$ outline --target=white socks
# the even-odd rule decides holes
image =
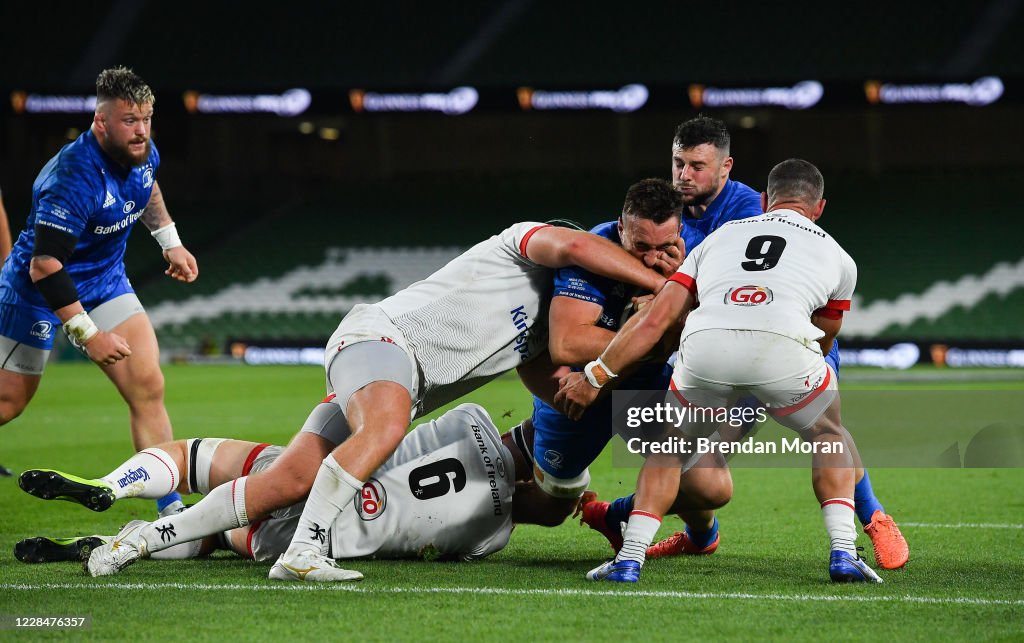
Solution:
[[[319,469],[291,543],[286,553],[286,557],[291,557],[303,551],[312,549],[326,555],[330,539],[330,529],[338,515],[342,510],[362,488],[363,483],[344,470],[330,453],[323,461]]]
[[[830,538],[830,549],[847,552],[856,559],[857,556],[855,541],[857,535],[854,520],[854,500],[847,498],[832,498],[821,503],[822,511],[826,529]]]
[[[247,477],[242,477],[216,487],[198,503],[181,513],[165,517],[147,525],[141,530],[140,535],[145,541],[150,554],[181,544],[249,524],[245,506],[245,489]]]
[[[151,447],[139,452],[102,479],[112,487],[116,498],[135,497],[154,499],[162,498],[175,490],[181,479],[181,475],[173,458],[162,449]]]
[[[179,544],[153,553],[151,557],[156,560],[183,560],[195,558],[199,555],[202,547],[202,539]]]
[[[629,520],[623,535],[624,543],[616,556],[615,561],[630,560],[638,562],[642,565],[645,561],[647,549],[651,544],[657,531],[661,525],[661,519],[656,515],[641,511],[635,510],[630,513]]]

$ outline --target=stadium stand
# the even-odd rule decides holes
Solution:
[[[150,2],[139,23],[161,25],[144,39],[127,39],[118,53],[120,59],[136,61],[137,67],[147,69],[147,79],[172,86],[211,89],[250,88],[254,86],[295,86],[299,66],[305,88],[335,88],[340,83],[362,85],[374,79],[387,79],[385,86],[420,85],[465,41],[472,36],[480,21],[491,11],[488,3],[461,3],[458,11],[447,12],[444,20],[436,20],[437,8],[431,4],[392,1],[369,3],[309,3],[293,7],[286,20],[268,20],[267,14],[259,11],[241,11],[234,5],[190,0],[171,4]],[[211,24],[231,25],[212,40],[205,33],[191,28],[198,14]],[[274,55],[261,57],[259,65],[252,64],[252,53],[277,43],[281,45]],[[165,47],[182,53],[188,64],[164,54]],[[324,24],[337,30],[337,38],[322,38]]]
[[[884,69],[895,78],[942,74],[942,67],[984,8],[984,3],[935,2],[926,12],[913,3],[898,3],[885,7],[885,19],[860,7],[838,4],[818,6],[808,12],[804,3],[791,1],[751,4],[703,4],[698,12],[678,4],[666,13],[665,4],[626,3],[610,4],[594,12],[581,3],[537,3],[496,42],[470,74],[469,81],[481,84],[507,82],[559,83],[698,82],[738,83],[779,79],[779,70],[785,70],[785,77],[825,80],[860,78]],[[788,33],[801,33],[802,47],[775,46],[763,25],[775,23],[784,15]],[[934,33],[944,33],[948,38],[933,38]]]
[[[98,0],[87,5],[79,5],[77,12],[70,2],[59,10],[52,4],[10,2],[0,3],[0,22],[4,27],[0,45],[0,59],[5,61],[0,82],[9,87],[14,86],[57,89],[66,86],[68,79],[104,18],[116,3],[111,0]],[[45,25],[45,47],[39,46],[40,32],[35,28]],[[53,18],[56,11],[60,12],[60,19]],[[74,11],[73,18],[64,11]]]
[[[187,288],[164,278],[158,270],[134,279],[167,352],[191,351],[206,341],[223,348],[228,337],[324,339],[353,304],[382,298],[432,272],[467,247],[517,220],[571,217],[591,225],[614,217],[627,179],[608,177],[577,178],[567,191],[565,181],[549,177],[515,180],[478,178],[459,181],[403,181],[401,191],[377,183],[337,186],[305,202],[255,217],[251,209],[232,215],[229,210],[178,212],[183,229],[207,239],[198,251],[203,271],[201,279]],[[1014,179],[990,172],[956,177],[957,190],[950,192],[947,178],[907,173],[881,176],[840,176],[828,183],[828,206],[822,224],[857,258],[860,270],[857,309],[844,326],[845,337],[1021,339],[1015,315],[1024,294],[1024,263],[1013,216]],[[152,241],[138,234],[145,247],[137,251],[152,259]]]
[[[955,66],[957,54],[990,12],[993,2],[902,2],[868,11],[859,6],[825,3],[809,12],[799,0],[752,4],[706,4],[698,10],[653,0],[627,3],[537,2],[522,0],[488,3],[461,2],[448,11],[433,4],[393,0],[371,3],[291,3],[286,21],[262,11],[240,11],[234,4],[189,1],[142,3],[123,32],[146,37],[122,37],[112,45],[111,60],[132,62],[155,86],[217,90],[292,87],[299,80],[310,89],[421,87],[429,83],[466,84],[612,85],[633,82],[666,83],[690,82],[743,83],[784,79],[862,80],[883,70],[892,79],[939,78],[981,73],[1024,75],[1024,60],[1016,53],[1022,17],[995,21],[991,44],[967,65]],[[107,2],[65,7],[61,25],[48,20],[49,4],[4,3],[2,20],[6,24],[48,24],[47,48],[35,47],[32,29],[9,30],[0,46],[4,59],[21,61],[4,75],[7,82],[58,87],[68,85],[78,61],[117,3]],[[773,47],[763,25],[776,23],[784,16],[788,33],[801,33],[802,47]],[[214,39],[194,26],[199,15],[206,24],[223,26]],[[252,65],[252,51],[275,50]],[[325,24],[339,37],[323,37]],[[19,55],[31,48],[33,57]]]
[[[900,339],[908,337],[921,340],[1013,340],[1020,341],[1023,337],[1018,321],[1024,317],[1024,288],[1018,288],[1006,295],[990,294],[972,306],[956,305],[947,312],[932,319],[922,318],[908,324],[892,324],[876,335],[878,337]]]

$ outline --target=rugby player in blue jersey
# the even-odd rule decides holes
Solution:
[[[734,161],[730,155],[731,136],[723,122],[702,115],[678,126],[672,145],[672,184],[683,197],[682,230],[687,252],[694,248],[708,235],[729,221],[762,215],[761,193],[728,177]],[[550,321],[551,351],[553,362],[581,366],[598,355],[617,329],[624,301],[606,296],[622,288],[571,268],[558,271]],[[563,492],[586,484],[586,469],[612,436],[610,399],[603,402],[576,423],[535,397],[533,417],[529,420],[537,434],[534,451],[540,475],[575,481],[570,484],[561,483]],[[687,527],[653,546],[648,553],[650,557],[683,554],[711,554],[718,547],[718,524],[711,509],[724,505],[731,495],[731,480],[692,469],[693,473],[681,480],[680,494],[671,513],[680,513]],[[872,541],[879,564],[886,569],[900,568],[910,555],[901,532],[874,496],[866,470],[859,470],[856,498],[858,516]],[[583,522],[604,534],[616,552],[622,543],[620,525],[627,520],[634,503],[632,494],[610,502],[591,502],[582,504]],[[549,484],[546,495],[536,489],[536,523],[552,525],[561,523],[571,509],[571,502],[558,497]],[[597,227],[592,231],[624,244],[627,250],[642,258],[646,250],[652,262],[654,246],[634,248],[619,233],[622,220]],[[634,379],[620,386],[626,390],[660,390],[667,382],[648,370],[650,377]],[[839,373],[838,341],[825,359]],[[580,299],[571,305],[566,298]]]
[[[199,274],[195,258],[181,243],[155,177],[161,159],[150,139],[155,96],[145,82],[129,69],[115,68],[102,71],[97,78],[97,102],[91,129],[66,146],[44,166],[33,184],[32,208],[26,224],[0,274],[0,424],[5,424],[19,415],[36,393],[57,328],[61,325],[68,339],[104,371],[130,408],[132,438],[136,451],[172,439],[172,428],[164,403],[164,384],[155,332],[125,273],[123,258],[129,233],[140,218],[160,246],[169,265],[165,274],[182,282],[193,282]],[[35,484],[40,495],[66,496],[81,492],[73,480],[22,480],[20,484]],[[181,498],[175,492],[158,502],[159,509],[176,509]]]
[[[733,163],[730,153],[731,137],[723,121],[704,116],[699,116],[677,126],[672,146],[672,183],[682,193],[684,201],[683,217],[684,227],[698,229],[705,237],[729,221],[757,216],[763,213],[760,193],[742,183],[729,178]],[[856,515],[871,539],[878,564],[885,569],[895,569],[904,566],[909,558],[909,547],[892,517],[888,515],[874,494],[867,469],[857,469],[855,495]],[[607,536],[615,549],[621,541],[620,524],[626,520],[633,505],[633,495],[607,503],[594,503],[583,507],[584,522]],[[690,552],[695,548],[687,532],[692,528],[689,524],[687,531],[677,533],[653,546],[649,552],[655,556]],[[840,370],[839,342],[835,341],[825,360],[839,376]],[[692,250],[697,243],[689,243],[687,249]]]
[[[534,484],[516,490],[523,508],[516,521],[553,526],[561,523],[574,509],[590,480],[588,468],[613,436],[611,396],[607,396],[574,422],[535,396],[533,417],[511,432],[533,433]],[[601,353],[617,332],[636,291],[577,267],[558,269],[549,314],[549,349],[553,363],[581,367]],[[666,180],[646,179],[630,187],[620,219],[595,226],[591,232],[617,243],[646,264],[663,272],[679,265],[688,247],[697,245],[704,236],[690,226],[681,226],[680,214],[684,199]],[[694,536],[685,543],[686,553],[712,553],[717,545],[717,526],[713,511],[727,503],[732,493],[731,478],[720,456],[708,455],[709,461],[682,474],[677,500],[671,511],[680,515]],[[665,361],[670,351],[640,368],[624,381],[620,389],[661,391],[667,388],[673,368]],[[584,519],[595,525],[607,513],[608,503],[584,502]],[[622,544],[610,530],[602,530],[616,548]],[[530,450],[520,447],[529,456]]]

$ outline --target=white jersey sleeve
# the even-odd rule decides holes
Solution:
[[[405,437],[393,456],[367,481],[362,490],[337,518],[331,530],[331,557],[342,558],[374,556],[384,558],[407,558],[439,556],[467,560],[483,557],[501,549],[507,544],[512,530],[511,502],[515,487],[515,472],[511,455],[501,442],[498,431],[484,409],[474,404],[462,404],[435,420],[418,426]]]
[[[689,290],[696,296],[697,295],[696,284],[700,262],[700,257],[704,248],[708,245],[707,240],[687,255],[677,271],[669,280],[678,283]]]
[[[857,267],[852,257],[839,247],[840,256],[841,270],[840,280],[834,292],[831,294],[828,303],[823,307],[841,311],[846,311],[850,310],[850,305],[855,288],[857,279]]]
[[[684,327],[682,340],[696,332],[709,329],[760,330],[787,336],[814,350],[819,350],[816,340],[824,334],[811,323],[811,315],[820,308],[848,311],[856,280],[856,264],[838,243],[811,220],[792,210],[778,210],[756,217],[730,222],[711,234],[685,261],[673,279],[697,294],[699,307],[690,314]]]
[[[423,412],[428,412],[462,396],[497,376],[535,357],[547,348],[547,311],[553,280],[553,271],[530,260],[526,253],[530,237],[547,224],[523,221],[473,247],[428,277],[377,304],[401,332],[422,371],[423,386],[421,392]]]

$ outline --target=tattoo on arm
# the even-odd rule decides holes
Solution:
[[[152,232],[173,222],[166,208],[161,191],[157,182],[154,181],[151,197],[141,217],[142,222]]]

